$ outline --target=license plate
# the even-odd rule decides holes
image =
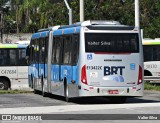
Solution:
[[[118,90],[109,90],[108,93],[111,94],[119,94]]]

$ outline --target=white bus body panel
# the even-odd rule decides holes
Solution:
[[[7,77],[10,81],[11,85],[11,89],[13,90],[17,89],[18,90],[30,90],[28,83],[28,66],[21,66],[17,67],[13,66],[9,66],[3,67],[1,65],[0,70],[0,76],[2,76]]]
[[[144,62],[144,70],[148,71],[153,75],[151,76],[144,76],[144,80],[147,81],[151,81],[152,83],[152,81],[156,83],[160,82],[160,70],[159,72],[160,68],[160,62],[158,61],[147,61],[149,62]]]
[[[82,31],[86,29],[81,28],[80,39],[80,57],[79,61],[80,65],[79,69],[80,73],[82,68],[85,64],[86,65],[86,69],[87,79],[88,85],[82,83],[80,79],[81,78],[81,74],[79,74],[79,81],[81,88],[79,91],[79,96],[143,96],[144,87],[143,82],[139,85],[137,85],[138,81],[139,70],[139,66],[143,69],[143,57],[142,48],[140,48],[140,53],[133,53],[111,54],[101,54],[89,53],[85,53],[85,42],[81,40],[84,40],[84,31]],[[117,75],[113,75],[107,76],[104,75],[105,67],[109,67],[112,71],[114,74],[114,71],[117,72]],[[93,31],[90,30],[86,32],[94,32],[99,33],[97,32],[106,33],[118,33],[120,32],[112,31],[97,31],[99,30]],[[111,90],[118,90],[118,94],[111,94],[107,93]],[[121,33],[130,33],[126,31],[125,31],[121,31]],[[139,44],[140,46],[138,47],[142,47],[141,41]],[[120,71],[121,73],[123,75],[120,75]],[[91,56],[91,58],[87,57]],[[117,70],[114,69],[118,68],[117,69]]]

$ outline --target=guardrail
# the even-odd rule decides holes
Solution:
[[[160,76],[144,76],[144,81],[150,81],[150,83],[160,83]]]

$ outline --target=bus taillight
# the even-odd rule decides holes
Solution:
[[[139,72],[138,81],[137,85],[142,84],[142,68],[143,67],[139,66]]]
[[[81,73],[81,82],[85,84],[87,84],[87,77],[86,70],[86,66],[85,64],[82,68]]]

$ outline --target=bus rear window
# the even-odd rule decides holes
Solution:
[[[115,52],[132,53],[138,53],[139,51],[139,43],[138,34],[136,33],[85,33],[85,51],[88,52]]]

